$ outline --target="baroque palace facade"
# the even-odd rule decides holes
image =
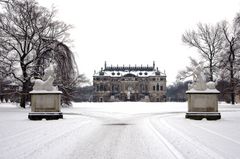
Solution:
[[[155,61],[152,66],[111,66],[107,66],[105,61],[105,66],[98,72],[94,72],[93,79],[94,92],[93,99],[94,102],[103,102],[126,101],[134,101],[157,102],[161,102],[166,100],[166,74],[159,71],[158,68],[155,68]]]

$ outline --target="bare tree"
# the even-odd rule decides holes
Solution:
[[[218,23],[216,26],[212,26],[205,24],[200,24],[202,23],[198,24],[198,28],[197,31],[193,30],[191,31],[187,31],[184,35],[183,33],[182,40],[183,42],[191,47],[193,47],[197,48],[200,54],[205,61],[206,62],[208,63],[209,77],[208,81],[213,81],[213,76],[216,70],[217,62],[218,64],[217,57],[220,52],[221,52],[222,48],[223,38],[221,32],[222,32],[221,27]]]
[[[221,24],[222,31],[224,39],[223,47],[223,51],[221,55],[220,62],[220,66],[222,74],[223,79],[225,79],[229,80],[230,86],[229,91],[231,95],[231,103],[234,104],[235,104],[235,93],[238,82],[238,78],[237,76],[240,69],[239,67],[240,61],[239,62],[240,57],[239,55],[240,43],[239,45],[240,40],[239,33],[239,29],[237,23],[236,23],[231,26],[228,22],[224,21]]]
[[[54,52],[57,40],[60,43],[66,42],[68,38],[67,32],[70,28],[70,26],[62,22],[54,20],[56,12],[55,8],[50,11],[43,7],[39,6],[37,2],[33,0],[8,0],[8,3],[1,3],[3,10],[0,14],[0,61],[1,67],[5,67],[1,71],[1,72],[11,76],[18,80],[21,84],[21,95],[20,106],[25,107],[26,98],[31,85],[29,79],[39,73],[39,69],[44,67],[42,62],[53,58],[56,62],[57,57],[60,58],[58,52],[55,52],[55,54],[49,54],[49,52]],[[63,71],[70,72],[67,67],[63,69]],[[62,62],[66,56],[62,58]],[[54,55],[54,57],[49,55]]]

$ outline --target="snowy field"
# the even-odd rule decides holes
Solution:
[[[177,158],[198,159],[207,159],[212,158],[219,159],[224,158],[235,159],[240,158],[240,105],[235,106],[224,104],[220,104],[219,109],[223,119],[216,121],[210,121],[204,120],[200,121],[185,119],[184,117],[187,110],[187,103],[135,103],[129,102],[127,103],[74,103],[73,107],[61,109],[64,114],[64,119],[49,121],[44,120],[40,121],[31,121],[27,118],[30,108],[22,109],[12,104],[0,103],[0,159],[76,159],[156,159],[173,159]]]

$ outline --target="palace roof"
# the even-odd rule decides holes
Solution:
[[[116,77],[127,76],[129,77],[134,76],[141,77],[156,76],[166,76],[166,74],[165,72],[163,73],[158,70],[158,68],[155,68],[155,62],[153,62],[153,66],[135,66],[123,66],[107,66],[106,61],[105,63],[105,67],[100,70],[99,72],[94,72],[94,75],[92,76],[105,76]]]

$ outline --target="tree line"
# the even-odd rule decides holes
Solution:
[[[196,30],[188,30],[182,35],[182,39],[183,43],[187,45],[196,49],[201,58],[199,61],[192,58],[190,58],[191,62],[190,66],[187,66],[185,70],[180,71],[176,79],[184,79],[190,76],[192,70],[196,65],[200,64],[203,66],[207,81],[213,81],[217,83],[220,82],[219,84],[228,83],[226,88],[225,86],[223,91],[226,92],[230,95],[230,100],[233,105],[235,102],[235,96],[237,92],[238,94],[240,81],[239,70],[240,72],[240,14],[236,14],[236,15],[232,22],[224,21],[219,22],[216,24],[208,24],[198,23]]]
[[[78,89],[80,84],[87,81],[84,75],[79,74],[77,65],[75,60],[74,55],[69,46],[71,43],[69,32],[72,26],[56,19],[56,8],[48,9],[39,5],[35,0],[0,0],[0,91],[0,99],[3,100],[1,95],[5,94],[11,99],[19,102],[21,107],[25,107],[27,101],[29,101],[29,92],[32,88],[31,78],[37,78],[41,79],[44,75],[44,70],[52,63],[56,64],[56,78],[55,83],[63,93],[62,102],[69,105],[72,99],[84,101],[91,96],[92,89]],[[207,81],[215,81],[224,94],[229,94],[231,103],[235,104],[235,94],[239,92],[240,68],[240,14],[236,14],[232,22],[222,21],[214,25],[199,23],[196,29],[187,31],[182,36],[182,42],[189,46],[197,49],[201,58],[200,62],[191,58],[191,65],[184,70],[179,72],[178,79],[184,79],[190,76],[193,67],[200,63],[204,66],[204,70],[207,77]],[[187,82],[179,83],[168,87],[168,95],[175,93],[175,97],[171,96],[172,99],[183,100],[185,92],[183,90],[187,89]],[[76,95],[81,90],[86,91],[88,95],[80,99]],[[18,99],[12,99],[13,94],[19,97]]]

